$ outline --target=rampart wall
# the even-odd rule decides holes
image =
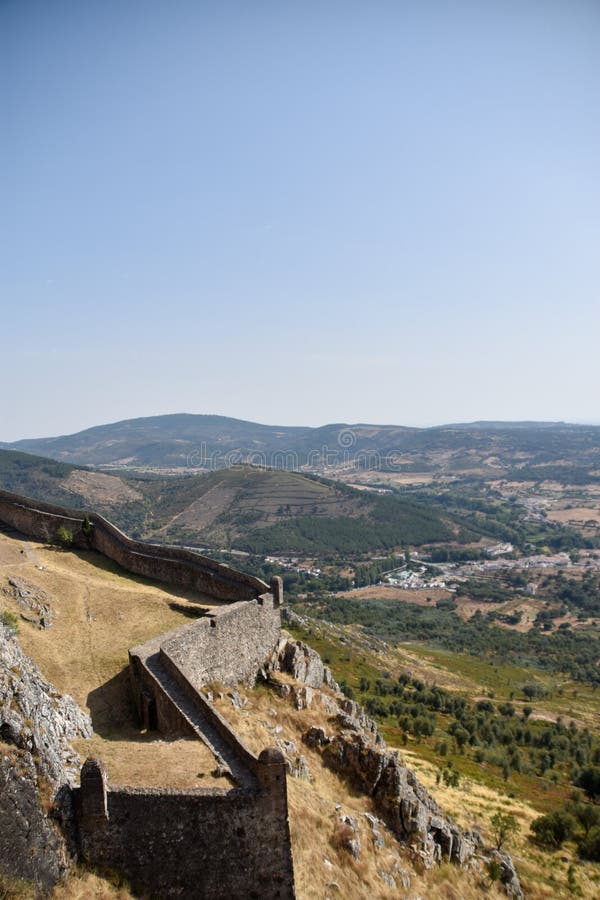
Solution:
[[[206,900],[290,899],[294,897],[293,871],[289,843],[285,764],[279,751],[267,750],[255,761],[259,785],[255,791],[242,789],[182,791],[109,787],[102,765],[89,759],[82,768],[81,787],[74,792],[80,847],[84,855],[96,865],[117,869],[126,875],[135,891],[149,891],[156,897],[200,897]]]
[[[178,547],[169,547],[133,540],[96,512],[87,514],[92,527],[88,535],[83,532],[84,511],[67,509],[0,490],[0,520],[28,535],[43,541],[57,541],[60,527],[68,529],[73,535],[73,545],[78,548],[95,549],[130,572],[192,590],[218,600],[231,601],[250,600],[269,590],[269,586],[260,579],[237,571],[212,559]]]
[[[226,684],[254,681],[257,673],[278,644],[281,630],[280,611],[271,593],[265,593],[255,600],[237,603],[209,611],[206,616],[166,640],[161,641],[161,654],[167,663],[172,665],[189,680],[196,689],[214,681]]]

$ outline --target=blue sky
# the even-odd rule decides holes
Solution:
[[[2,0],[0,4],[1,200],[0,270],[4,383],[0,398],[0,440],[64,433],[122,418],[178,411],[216,413],[279,424],[372,421],[419,425],[479,419],[555,419],[599,422],[600,244],[600,4],[592,0],[481,0],[477,2],[166,2],[139,0]]]

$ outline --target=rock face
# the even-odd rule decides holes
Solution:
[[[72,698],[67,695],[61,695],[43,677],[36,665],[24,655],[15,636],[10,636],[8,630],[0,623],[0,738],[5,742],[32,753],[39,761],[37,765],[39,773],[57,790],[66,783],[75,783],[78,778],[80,762],[69,741],[78,737],[92,737],[91,719],[82,712]]]
[[[0,621],[0,767],[0,871],[10,876],[31,881],[40,891],[47,891],[67,869],[69,856],[65,840],[40,804],[39,784],[45,784],[49,803],[68,831],[70,825],[70,792],[67,787],[78,776],[79,758],[68,741],[76,737],[89,737],[92,733],[91,722],[70,697],[61,695],[45,680],[36,666],[22,651],[15,636]]]
[[[37,774],[31,754],[11,748],[0,752],[0,872],[11,877],[23,879],[32,883],[43,892],[49,891],[68,868],[68,858],[64,840],[58,833],[40,807],[37,785]]]
[[[436,802],[418,781],[413,771],[406,766],[398,753],[373,744],[367,735],[354,732],[341,732],[324,745],[322,752],[323,759],[330,768],[345,775],[353,782],[372,797],[375,805],[382,817],[400,840],[416,844],[426,863],[438,862],[445,858],[462,864],[473,854],[474,846],[473,840],[442,814]],[[312,744],[322,741],[322,737],[308,734],[307,741]]]

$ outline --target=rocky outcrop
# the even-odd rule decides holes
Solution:
[[[523,894],[516,870],[513,862],[509,854],[504,851],[492,850],[491,858],[496,859],[500,866],[500,880],[504,887],[508,896],[516,900],[522,900]]]
[[[343,697],[339,702],[340,711],[337,715],[338,724],[345,730],[353,731],[366,734],[381,748],[385,748],[385,743],[383,738],[380,733],[374,720],[366,714],[363,708],[353,700]]]
[[[50,597],[41,589],[22,578],[8,577],[7,581],[8,587],[1,590],[4,594],[15,599],[22,610],[21,618],[45,629],[51,626],[54,615]]]
[[[24,879],[34,885],[37,893],[48,891],[69,867],[69,853],[66,841],[56,825],[55,819],[59,819],[67,834],[71,826],[70,792],[67,786],[78,777],[79,758],[68,741],[76,737],[89,737],[92,733],[91,722],[70,697],[60,695],[43,677],[31,659],[24,655],[15,636],[0,621],[0,872],[11,877]]]
[[[50,683],[45,680],[36,665],[22,651],[15,636],[11,636],[9,630],[0,623],[0,739],[30,753],[36,757],[38,772],[57,790],[66,783],[75,783],[78,778],[80,760],[68,741],[80,737],[92,737],[91,719],[81,711],[73,699],[67,695],[60,695]]]
[[[6,876],[25,880],[37,888],[37,892],[47,893],[68,869],[68,856],[64,841],[40,806],[37,782],[37,774],[31,753],[4,746],[0,750],[0,873]]]
[[[489,858],[489,853],[495,853],[501,866],[501,880],[509,896],[517,900],[523,896],[517,874],[510,856],[489,850],[487,857],[478,834],[464,831],[442,812],[434,799],[418,780],[414,772],[406,766],[399,752],[387,749],[375,723],[356,702],[343,696],[338,690],[335,697],[325,693],[319,696],[320,704],[330,715],[330,722],[337,730],[328,736],[324,728],[313,726],[303,735],[304,744],[320,753],[325,764],[334,771],[343,775],[358,788],[372,797],[375,809],[400,841],[410,844],[427,868],[446,859],[462,866],[475,856],[481,861]],[[318,679],[324,667],[315,651],[300,642],[283,637],[278,654],[279,667],[306,682],[307,675],[316,690],[326,684],[324,674],[320,685]],[[298,691],[287,685],[281,685],[293,700]]]
[[[305,757],[301,755],[295,742],[277,737],[276,744],[281,751],[285,759],[287,771],[291,776],[302,780],[311,781],[312,777]]]
[[[353,731],[338,733],[323,746],[322,756],[328,767],[342,774],[372,797],[376,808],[384,820],[400,840],[416,844],[426,863],[439,862],[444,858],[463,864],[474,852],[474,843],[472,837],[464,833],[449,819],[442,814],[436,802],[419,782],[414,772],[404,764],[399,753],[374,744],[367,735]],[[308,733],[305,738],[309,744],[322,743],[322,736]]]
[[[283,634],[272,668],[291,674],[295,679],[315,689],[325,686],[332,688],[336,696],[322,699],[340,731],[329,738],[322,728],[312,728],[302,737],[307,745],[321,751],[323,760],[329,768],[344,775],[358,787],[371,796],[379,813],[400,840],[415,844],[426,865],[446,859],[462,864],[474,853],[475,838],[463,832],[448,818],[443,815],[435,801],[419,782],[413,771],[406,766],[398,752],[388,750],[376,724],[358,703],[344,696],[317,652],[307,645]],[[283,618],[289,623],[306,627],[307,623],[287,609]],[[302,708],[302,696],[297,689],[288,688],[298,707]]]
[[[296,680],[314,688],[320,688],[324,684],[335,691],[339,691],[339,687],[333,678],[330,669],[324,665],[318,653],[301,641],[296,641],[284,634],[278,644],[270,668],[291,674]]]

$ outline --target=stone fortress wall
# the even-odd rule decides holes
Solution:
[[[200,897],[207,900],[261,898],[294,898],[294,887],[287,818],[286,771],[277,754],[266,749],[256,762],[258,780],[257,788],[179,790],[109,787],[101,762],[88,759],[82,768],[81,785],[74,793],[80,852],[94,865],[124,872],[135,890],[151,892],[152,897]]]
[[[253,599],[269,589],[266,583],[257,578],[237,571],[224,564],[182,548],[163,546],[131,539],[101,515],[91,512],[87,515],[92,529],[87,536],[83,530],[85,511],[73,510],[35,500],[0,490],[0,520],[22,532],[43,541],[57,542],[59,529],[65,528],[73,534],[73,547],[95,549],[130,572],[205,594],[211,598],[228,602]]]
[[[56,541],[61,526],[73,533],[73,546],[97,550],[129,571],[195,591],[209,599],[229,602],[203,617],[129,650],[131,684],[142,727],[168,734],[185,733],[204,742],[212,750],[221,770],[229,775],[232,787],[185,790],[131,788],[110,785],[101,761],[88,759],[82,768],[80,787],[72,790],[78,850],[91,864],[124,872],[134,889],[157,897],[256,898],[289,900],[295,893],[288,818],[285,759],[278,749],[265,749],[257,758],[239,739],[202,689],[213,680],[229,684],[252,680],[278,644],[281,631],[281,580],[275,577],[270,585],[189,551],[131,540],[103,517],[90,512],[91,529],[84,529],[84,513],[0,491],[0,521],[39,540]]]

